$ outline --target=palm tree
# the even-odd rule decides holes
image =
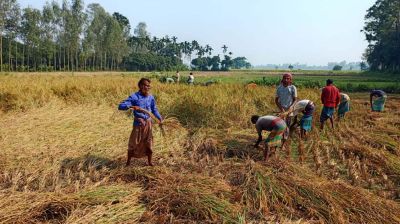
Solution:
[[[176,36],[172,36],[172,38],[171,38],[173,43],[176,44],[178,38]]]
[[[209,45],[207,44],[205,47],[206,54],[207,52],[210,56],[212,54],[213,48]]]
[[[228,48],[225,44],[222,46],[223,52],[225,55],[226,53]]]

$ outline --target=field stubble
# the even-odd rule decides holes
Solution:
[[[136,88],[137,78],[126,76],[96,76],[92,77],[50,76],[9,76],[0,77],[0,219],[0,223],[109,223],[113,222],[124,223],[266,223],[270,222],[305,223],[400,223],[400,143],[400,97],[393,95],[388,98],[387,109],[383,114],[368,113],[367,97],[360,94],[349,95],[352,99],[352,110],[339,125],[337,133],[327,129],[321,132],[314,128],[308,141],[300,146],[296,137],[291,141],[292,161],[285,159],[286,152],[279,152],[280,156],[265,163],[260,162],[262,153],[252,147],[256,137],[255,131],[248,118],[253,114],[271,114],[275,112],[273,88],[259,87],[248,89],[238,84],[223,84],[211,86],[193,86],[160,84],[154,80],[153,89],[161,114],[167,117],[164,127],[165,135],[157,125],[154,129],[155,143],[154,147],[156,167],[147,167],[144,160],[135,160],[130,167],[124,168],[127,140],[132,126],[130,114],[116,111],[117,103],[125,98]],[[299,96],[319,103],[319,91],[310,89],[299,89]],[[298,161],[298,147],[303,147],[306,154],[303,166]]]

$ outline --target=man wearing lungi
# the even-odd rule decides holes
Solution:
[[[384,111],[384,107],[386,100],[387,96],[385,92],[381,90],[372,90],[370,94],[370,100],[371,110],[377,112],[382,112]]]
[[[300,120],[300,136],[302,139],[306,136],[306,132],[310,132],[312,125],[313,114],[315,109],[315,107],[314,103],[310,100],[305,99],[303,100],[297,101],[289,112],[292,112],[294,117],[295,117],[295,126],[297,122],[297,116],[299,113],[303,113],[303,115],[301,119]]]
[[[148,160],[148,165],[152,166],[152,145],[153,141],[152,130],[152,124],[150,115],[146,111],[152,112],[159,121],[157,122],[162,123],[162,118],[158,111],[154,97],[150,93],[151,86],[150,84],[150,80],[146,78],[142,78],[138,83],[139,91],[131,95],[125,100],[120,103],[118,109],[121,110],[126,110],[130,109],[133,110],[134,118],[133,127],[132,131],[130,135],[128,146],[128,153],[126,166],[130,165],[131,158],[141,158],[147,156]]]
[[[275,154],[277,146],[283,147],[284,143],[284,139],[282,137],[284,133],[287,128],[285,121],[278,117],[274,116],[263,116],[261,117],[257,115],[253,115],[251,118],[251,122],[255,125],[258,135],[258,139],[254,147],[258,148],[259,144],[262,140],[262,130],[271,131],[265,141],[264,154],[264,161],[268,161],[270,149]]]
[[[338,107],[338,119],[344,118],[346,113],[349,111],[350,111],[350,98],[347,94],[340,92],[340,103]]]
[[[281,83],[277,88],[276,93],[275,102],[279,109],[281,113],[287,112],[292,106],[296,101],[297,97],[297,91],[296,87],[292,84],[292,74],[290,73],[285,73],[282,78]],[[289,116],[286,116],[285,120],[287,127],[291,126],[291,122],[292,118],[289,114]],[[289,137],[289,128],[285,131],[283,138],[286,139]]]
[[[334,129],[334,122],[333,118],[335,109],[338,105],[340,101],[340,98],[339,91],[333,84],[333,80],[329,79],[326,82],[326,86],[323,88],[321,96],[321,100],[323,105],[323,109],[320,116],[320,120],[321,126],[320,124],[321,131],[324,127],[324,122],[329,118],[330,121],[332,126],[332,129]]]

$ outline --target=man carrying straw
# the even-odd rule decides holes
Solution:
[[[142,78],[138,83],[139,91],[131,95],[125,100],[120,103],[118,109],[121,110],[126,110],[130,109],[133,110],[134,117],[133,128],[129,139],[128,148],[128,152],[126,166],[129,166],[132,157],[137,158],[141,158],[147,156],[148,160],[148,165],[152,167],[152,146],[153,142],[152,127],[151,117],[149,112],[153,113],[158,120],[157,122],[161,125],[162,118],[158,111],[154,97],[150,93],[151,86],[150,84],[150,80],[146,78]]]
[[[255,125],[258,135],[258,139],[254,147],[258,148],[259,144],[262,140],[262,130],[271,131],[265,141],[264,154],[264,161],[267,161],[269,157],[270,151],[271,149],[271,153],[275,153],[278,146],[283,147],[285,141],[282,136],[287,128],[285,121],[278,117],[274,116],[269,116],[269,115],[261,117],[257,115],[253,115],[251,118],[251,122]]]
[[[384,111],[384,107],[386,100],[387,96],[385,92],[381,90],[372,90],[370,94],[370,99],[371,111],[376,112],[382,112]]]

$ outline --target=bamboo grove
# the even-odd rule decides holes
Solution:
[[[128,18],[117,12],[110,14],[99,4],[95,3],[90,4],[85,8],[83,0],[63,0],[60,5],[57,1],[47,2],[41,10],[29,7],[21,9],[17,0],[0,0],[0,71],[93,71],[116,70],[144,71],[161,70],[184,70],[189,68],[184,61],[191,65],[192,69],[199,70],[226,70],[233,68],[251,67],[244,57],[232,58],[232,54],[225,45],[218,49],[224,55],[221,59],[219,55],[213,56],[213,48],[209,45],[202,46],[196,40],[179,42],[177,37],[173,36],[157,37],[151,37],[145,22],[139,22],[131,35],[131,25]]]

